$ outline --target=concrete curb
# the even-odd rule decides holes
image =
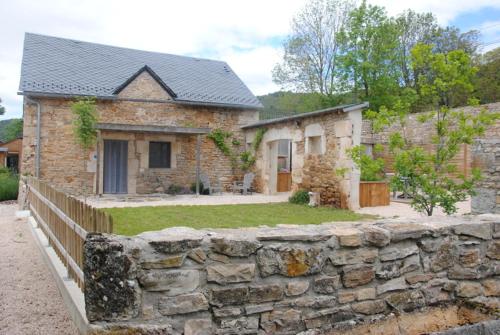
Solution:
[[[56,284],[71,317],[80,334],[84,335],[88,333],[89,329],[89,324],[86,318],[84,296],[82,292],[75,282],[67,277],[67,270],[56,254],[54,249],[49,245],[48,240],[44,233],[38,226],[35,219],[31,216],[28,219],[28,224],[38,247],[39,247],[42,256],[54,278]]]

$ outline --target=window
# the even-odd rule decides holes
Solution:
[[[149,142],[149,168],[171,168],[171,142]]]
[[[312,137],[308,137],[308,153],[311,154],[320,154],[322,153],[321,142],[321,136],[310,136]]]

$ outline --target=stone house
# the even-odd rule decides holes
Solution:
[[[22,138],[17,138],[4,143],[0,143],[0,167],[6,167],[12,170],[19,172],[20,168],[20,158],[22,154]]]
[[[25,39],[19,94],[23,95],[24,129],[22,172],[39,177],[70,193],[79,194],[83,192],[97,194],[115,193],[140,194],[163,192],[171,185],[188,187],[196,181],[196,175],[201,172],[206,173],[213,182],[220,181],[228,191],[233,181],[241,179],[243,173],[206,135],[217,128],[230,133],[237,153],[244,151],[259,127],[268,128],[257,154],[255,189],[268,194],[278,192],[276,174],[263,166],[267,165],[277,169],[278,162],[286,164],[286,157],[277,157],[278,140],[289,140],[288,169],[289,181],[280,192],[303,187],[320,191],[319,185],[328,180],[323,188],[332,190],[324,203],[351,208],[357,207],[357,194],[351,194],[357,173],[343,154],[343,148],[359,141],[361,129],[361,110],[365,105],[342,106],[297,117],[263,123],[259,122],[259,109],[263,106],[225,62],[129,49],[27,33]],[[96,146],[87,152],[78,145],[73,133],[74,116],[70,105],[79,97],[95,97],[98,117]],[[347,177],[340,178],[332,172],[339,166],[352,169]]]

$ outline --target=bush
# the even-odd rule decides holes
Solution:
[[[18,196],[19,180],[17,176],[10,173],[11,172],[4,173],[3,168],[0,172],[0,201],[12,200],[16,200]]]
[[[208,195],[209,193],[209,189],[204,188],[200,180],[199,184],[199,188],[200,194],[204,195]],[[197,183],[193,182],[190,189],[192,193],[196,193],[196,184]]]
[[[183,192],[183,188],[181,186],[173,184],[170,184],[168,188],[166,192],[166,193],[171,195],[175,195],[179,194]]]
[[[310,199],[308,191],[304,190],[298,190],[298,191],[294,193],[290,198],[289,196],[289,202],[293,204],[308,204]]]

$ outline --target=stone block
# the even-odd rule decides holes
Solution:
[[[151,270],[144,273],[139,279],[140,284],[148,291],[165,291],[166,294],[171,296],[174,295],[192,292],[199,286],[200,282],[199,270],[173,270],[169,271]]]
[[[369,301],[365,301],[352,304],[352,309],[354,312],[362,314],[367,315],[379,314],[385,312],[387,307],[386,304],[383,300],[367,300]]]
[[[385,279],[389,279],[393,278],[398,277],[406,273],[416,271],[420,269],[420,259],[419,255],[412,255],[402,260],[398,260],[390,262],[383,262],[377,266],[376,275],[378,278]]]
[[[257,234],[257,239],[260,241],[290,241],[313,242],[324,241],[331,238],[332,234],[325,231],[315,229],[311,229],[303,227],[296,228],[276,227],[278,228],[261,229]]]
[[[291,309],[286,309],[284,310],[274,310],[271,312],[266,312],[261,315],[261,319],[260,325],[263,330],[268,334],[287,334],[298,333],[305,328],[303,321],[301,319],[301,313],[299,310]]]
[[[385,300],[391,306],[395,309],[400,311],[409,312],[421,307],[425,306],[425,298],[422,292],[413,290],[414,291],[408,291],[393,293],[388,295]]]
[[[350,120],[342,120],[334,123],[334,133],[336,137],[348,137],[352,136],[352,124]]]
[[[213,333],[213,328],[212,321],[209,319],[190,319],[185,322],[184,331],[184,335],[212,335]]]
[[[267,284],[265,285],[255,285],[249,287],[249,301],[252,303],[260,303],[273,301],[277,301],[283,299],[284,295],[284,291],[282,287],[278,284]]]
[[[457,225],[453,227],[454,234],[470,236],[485,240],[490,240],[492,237],[492,230],[491,223],[479,223],[481,224],[473,223],[462,223],[464,224]]]
[[[247,257],[256,252],[262,245],[261,243],[255,240],[233,237],[213,237],[211,240],[211,246],[214,251],[218,253],[233,257]]]
[[[401,223],[388,223],[381,226],[390,231],[391,235],[391,242],[393,243],[409,239],[419,239],[424,236],[431,234],[428,227],[422,224],[414,223]]]
[[[484,290],[484,295],[487,296],[500,296],[500,279],[490,279],[482,281],[482,283]]]
[[[334,228],[329,231],[338,239],[340,246],[349,247],[354,247],[361,246],[362,242],[363,235],[362,231],[357,229],[343,228]]]
[[[237,283],[244,282],[250,282],[254,279],[255,275],[255,264],[219,264],[207,266],[207,282],[215,282],[219,284]]]
[[[266,277],[275,274],[280,274],[289,277],[294,277],[318,273],[320,272],[324,264],[325,258],[325,253],[323,249],[319,247],[309,246],[296,246],[275,245],[264,247],[257,252],[257,263],[262,277]]]
[[[207,257],[206,253],[200,248],[194,248],[187,253],[187,257],[191,259],[197,263],[202,264],[206,261]]]
[[[222,254],[211,252],[208,254],[208,258],[214,261],[226,264],[230,264],[231,262],[230,258],[227,256]]]
[[[257,314],[258,314],[271,311],[273,310],[273,304],[266,304],[262,305],[249,305],[245,306],[245,309],[246,315]]]
[[[158,252],[169,254],[174,254],[186,252],[192,249],[200,246],[204,233],[191,228],[181,227],[174,228],[165,229],[160,232],[148,232],[140,234],[136,236],[146,241]]]
[[[391,234],[388,230],[375,226],[369,226],[367,227],[363,227],[362,229],[365,235],[365,238],[368,243],[378,247],[383,247],[389,244],[391,239]]]
[[[179,255],[175,255],[154,260],[147,260],[143,262],[140,264],[143,269],[161,269],[174,268],[181,267],[183,263],[186,256],[185,254],[177,254]]]
[[[374,248],[364,248],[360,249],[349,250],[345,249],[335,250],[331,256],[329,257],[333,265],[345,265],[361,263],[365,262],[366,263],[373,263],[378,255],[378,250]]]
[[[470,298],[478,296],[483,294],[483,289],[480,283],[476,282],[467,282],[463,281],[465,282],[459,282],[456,289],[457,296],[461,297]]]
[[[480,250],[476,248],[472,249],[469,249],[461,250],[459,254],[459,262],[465,267],[474,267],[480,264],[481,262],[480,254]]]
[[[433,275],[429,273],[412,273],[414,274],[409,274],[405,277],[408,284],[413,285],[420,282],[427,282],[433,278]]]
[[[310,283],[307,281],[295,281],[287,283],[285,290],[285,294],[288,296],[296,296],[300,295],[304,293],[309,289]]]
[[[230,330],[227,332],[216,332],[223,334],[255,334],[255,332],[259,326],[259,318],[255,316],[249,317],[240,317],[235,319],[221,320],[220,324],[220,328]],[[248,333],[246,331],[252,331]]]
[[[500,240],[494,240],[490,242],[487,249],[486,256],[492,259],[499,260],[500,260]]]
[[[159,302],[159,307],[158,307],[160,314],[167,316],[175,315],[180,314],[184,314],[208,310],[209,307],[208,302],[204,295],[201,293],[191,293],[193,294],[180,295],[173,297],[169,297],[161,298]]]
[[[217,308],[214,307],[212,310],[215,317],[229,317],[238,316],[242,314],[241,308],[237,307],[233,307]]]
[[[342,281],[345,287],[351,288],[364,285],[370,283],[375,277],[375,272],[373,266],[369,265],[351,265],[345,266],[342,270]]]
[[[248,287],[228,287],[226,288],[214,288],[210,290],[210,304],[220,307],[231,305],[241,305],[248,302],[249,296],[249,291]]]
[[[407,288],[408,287],[407,285],[404,277],[400,277],[388,281],[383,284],[378,285],[377,288],[377,294],[379,295],[388,292],[392,291],[403,290]]]
[[[340,276],[322,276],[314,279],[314,290],[316,293],[325,294],[331,294],[337,291],[341,286],[340,280]]]
[[[402,243],[394,244],[384,248],[379,251],[379,257],[382,262],[394,260],[405,258],[411,255],[419,253],[418,247],[413,243],[404,242]]]

